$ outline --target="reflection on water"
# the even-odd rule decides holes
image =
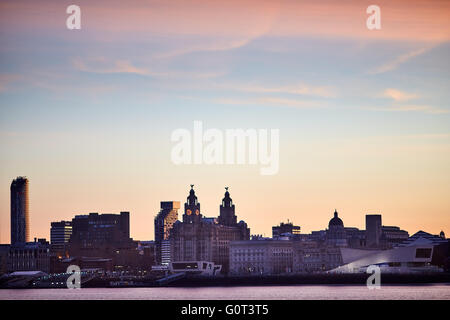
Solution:
[[[0,289],[0,300],[32,299],[53,300],[65,300],[69,299],[84,300],[121,300],[125,299],[138,300],[171,299],[210,299],[215,300],[228,299],[232,300],[237,299],[259,300],[270,299],[292,300],[299,299],[360,299],[364,300],[383,299],[443,299],[450,300],[450,284],[446,285],[437,285],[393,286],[383,286],[378,290],[370,290],[364,286],[336,285],[324,286],[326,285],[304,286],[300,285],[294,286],[215,287],[195,288],[97,288],[71,289]]]

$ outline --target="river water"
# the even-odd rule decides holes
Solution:
[[[386,299],[424,299],[428,300],[441,299],[450,300],[450,284],[383,286],[379,289],[369,290],[366,286],[350,285],[304,285],[282,286],[259,286],[182,288],[178,287],[144,288],[96,288],[68,289],[0,289],[0,300],[66,300],[70,299],[79,300],[177,300],[204,299],[219,300],[223,299],[236,300],[299,300],[318,299],[322,300],[349,299],[371,300]]]

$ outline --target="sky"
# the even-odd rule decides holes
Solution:
[[[49,238],[50,221],[69,220],[77,214],[130,212],[131,237],[138,240],[153,240],[153,220],[162,201],[185,201],[192,183],[205,216],[216,216],[227,185],[235,204],[238,220],[246,220],[253,234],[271,235],[271,227],[288,219],[301,227],[304,233],[326,228],[336,208],[345,225],[365,229],[365,213],[382,213],[383,225],[397,225],[411,233],[421,230],[436,234],[442,230],[450,235],[450,58],[450,2],[443,0],[335,1],[253,0],[206,1],[194,0],[123,1],[111,0],[44,1],[2,0],[0,6],[0,243],[9,243],[10,216],[9,189],[13,178],[27,175],[30,185],[31,237]],[[171,160],[172,132],[181,127],[193,131],[194,121],[201,121],[206,129],[280,129],[279,173],[261,176],[257,165],[175,165]],[[66,8],[75,2],[81,9],[81,30],[68,30]],[[368,30],[366,8],[374,3],[381,8],[381,30]]]

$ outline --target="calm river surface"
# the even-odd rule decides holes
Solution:
[[[97,288],[86,288],[77,290],[61,289],[0,289],[0,300],[14,300],[18,299],[33,300],[65,300],[69,299],[84,300],[153,300],[204,299],[219,300],[223,299],[238,300],[264,300],[273,299],[282,300],[287,299],[291,300],[324,299],[359,299],[364,300],[387,299],[443,299],[450,300],[450,284],[430,285],[383,286],[378,290],[369,290],[366,286],[338,285],[320,285],[270,286],[217,287],[187,288]]]

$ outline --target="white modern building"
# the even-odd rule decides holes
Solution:
[[[407,243],[403,246],[394,248],[389,250],[365,250],[346,248],[340,248],[341,252],[343,265],[336,268],[330,271],[332,273],[365,273],[368,266],[373,265],[380,267],[382,273],[419,273],[438,272],[443,271],[439,268],[431,265],[434,246],[435,245],[431,240],[420,237],[412,241]]]

